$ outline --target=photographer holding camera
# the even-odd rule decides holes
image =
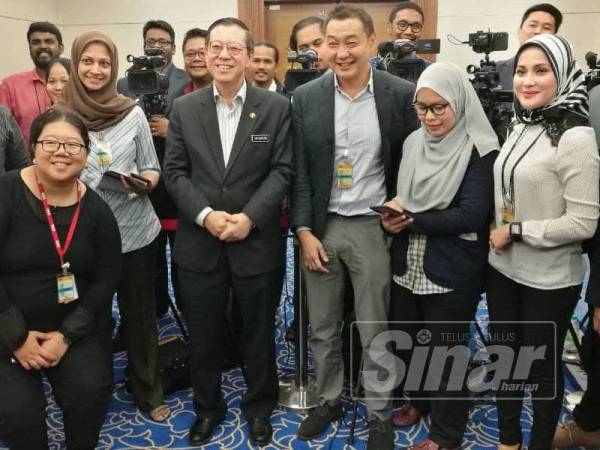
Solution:
[[[536,35],[544,33],[556,34],[558,31],[563,19],[562,14],[557,8],[550,4],[546,3],[540,3],[532,6],[526,10],[522,17],[521,24],[518,30],[518,35],[519,45],[521,45],[530,38]],[[497,62],[497,69],[499,76],[499,82],[503,89],[512,90],[513,86],[513,80],[515,57]]]
[[[189,79],[185,71],[175,66],[172,61],[176,49],[175,40],[175,32],[170,24],[162,20],[150,20],[143,26],[144,49],[145,57],[132,58],[133,66],[129,71],[137,70],[139,65],[147,64],[151,66],[148,72],[156,71],[159,75],[161,86],[161,92],[141,95],[131,81],[131,76],[119,79],[117,86],[117,92],[138,101],[145,113],[149,123],[156,151],[161,167],[163,163],[165,148],[165,140],[169,123],[168,118],[173,100],[182,94]],[[161,179],[158,185],[150,195],[150,199],[161,222],[162,228],[158,238],[157,247],[157,269],[156,288],[157,315],[161,316],[167,312],[169,302],[168,283],[168,269],[166,255],[166,245],[168,240],[172,248],[174,243],[177,213],[177,208],[165,188]],[[177,299],[176,276],[176,269],[172,263],[174,295]],[[162,63],[160,67],[156,66],[160,58]]]

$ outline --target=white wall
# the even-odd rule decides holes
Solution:
[[[438,61],[451,61],[463,66],[479,62],[481,56],[474,53],[471,48],[466,45],[458,46],[452,45],[447,39],[447,35],[451,34],[463,41],[467,41],[469,32],[474,32],[478,30],[505,31],[509,32],[509,49],[505,52],[493,52],[490,59],[497,60],[505,59],[515,54],[518,47],[517,32],[523,12],[530,6],[543,0],[439,0],[438,15],[438,36],[441,40],[441,51]],[[563,24],[558,32],[570,41],[574,48],[576,56],[583,70],[588,70],[584,58],[585,53],[591,50],[600,54],[600,0],[548,0],[563,13]]]
[[[13,72],[26,70],[34,68],[29,55],[29,50],[26,35],[28,27],[32,21],[47,21],[59,24],[58,5],[58,0],[0,0],[0,35],[2,39],[2,46],[0,46],[0,80]]]
[[[145,22],[152,19],[163,19],[170,23],[175,29],[177,50],[174,61],[179,67],[183,67],[183,60],[181,50],[181,42],[186,31],[193,27],[207,28],[213,21],[221,17],[237,16],[237,0],[174,0],[170,1],[160,0],[101,0],[97,2],[99,6],[92,9],[87,1],[75,0],[58,0],[61,19],[61,27],[65,40],[65,54],[70,56],[70,45],[74,38],[82,32],[96,30],[102,31],[109,35],[116,43],[119,51],[119,70],[122,75],[128,65],[125,58],[129,53],[138,56],[143,52],[142,27]]]
[[[0,0],[0,35],[5,45],[0,46],[0,79],[12,73],[32,68],[26,37],[26,31],[31,21],[47,20],[56,24],[61,29],[65,46],[64,56],[70,57],[71,43],[76,36],[86,31],[98,30],[107,33],[115,42],[119,50],[119,71],[123,74],[127,66],[126,59],[127,54],[139,55],[143,52],[142,37],[142,27],[147,20],[160,18],[169,22],[175,29],[177,46],[175,62],[179,67],[183,66],[181,51],[181,43],[185,32],[192,27],[206,28],[217,18],[229,16],[237,17],[237,0],[99,0]]]
[[[182,67],[181,42],[186,29],[197,26],[206,28],[216,18],[237,15],[237,0],[75,0],[0,0],[0,34],[5,45],[0,47],[0,79],[11,73],[32,68],[25,36],[30,21],[47,20],[58,24],[63,34],[65,45],[65,56],[70,56],[70,45],[74,37],[85,31],[94,30],[104,31],[114,39],[119,49],[121,74],[127,66],[125,58],[128,53],[139,55],[142,50],[141,28],[148,19],[161,18],[171,23],[175,28],[177,45],[176,64]],[[516,35],[522,13],[528,6],[542,0],[439,0],[438,36],[443,40],[439,61],[452,61],[462,66],[479,62],[480,58],[467,46],[454,46],[447,41],[446,36],[451,33],[461,40],[466,40],[469,32],[480,30],[506,31],[510,34],[508,51],[493,53],[492,58],[496,60],[504,59],[515,53],[518,46]],[[564,20],[560,33],[569,39],[573,45],[580,64],[584,67],[583,55],[590,50],[600,53],[600,0],[549,0],[563,12]]]

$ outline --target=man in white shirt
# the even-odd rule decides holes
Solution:
[[[255,43],[255,47],[250,62],[248,71],[254,86],[266,89],[273,92],[282,93],[282,87],[275,77],[278,61],[279,63],[279,52],[277,48],[272,42],[265,40],[260,40]]]

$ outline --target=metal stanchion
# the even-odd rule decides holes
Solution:
[[[294,308],[295,336],[294,340],[295,350],[295,373],[293,378],[280,380],[279,385],[280,389],[279,402],[282,409],[300,413],[306,413],[317,406],[317,397],[314,379],[308,376],[307,319],[306,291],[300,268],[300,251],[298,243],[294,239]]]

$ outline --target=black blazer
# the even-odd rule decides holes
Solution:
[[[281,95],[247,85],[247,93],[227,167],[225,166],[220,139],[213,89],[212,85],[176,99],[171,113],[164,165],[164,176],[167,187],[179,209],[179,220],[173,258],[179,266],[198,272],[214,271],[221,257],[227,257],[232,272],[241,276],[250,276],[274,270],[279,266],[283,257],[279,234],[279,211],[293,175],[293,156],[289,102]],[[232,213],[245,212],[255,225],[246,240],[232,243],[223,243],[194,222],[198,214],[207,206]]]
[[[427,243],[424,258],[424,271],[428,279],[441,286],[454,289],[482,288],[488,252],[489,225],[492,219],[494,198],[493,173],[493,165],[498,152],[494,151],[482,158],[474,148],[465,176],[457,193],[448,208],[444,210],[434,210],[412,214],[414,221],[406,230],[395,235],[392,244],[392,270],[394,275],[402,276],[407,271],[407,255],[410,232],[423,233],[427,235]],[[477,233],[477,240],[468,240],[458,236],[467,233]]]
[[[294,133],[294,150],[297,174],[293,185],[292,204],[292,227],[295,229],[301,226],[310,227],[317,238],[321,238],[324,234],[328,207],[333,180],[335,149],[334,124],[334,74],[330,72],[296,89],[293,97],[292,110]],[[404,140],[417,126],[416,114],[412,105],[415,88],[413,84],[382,71],[373,70],[373,87],[381,134],[387,198],[392,198],[395,192],[398,167]]]

